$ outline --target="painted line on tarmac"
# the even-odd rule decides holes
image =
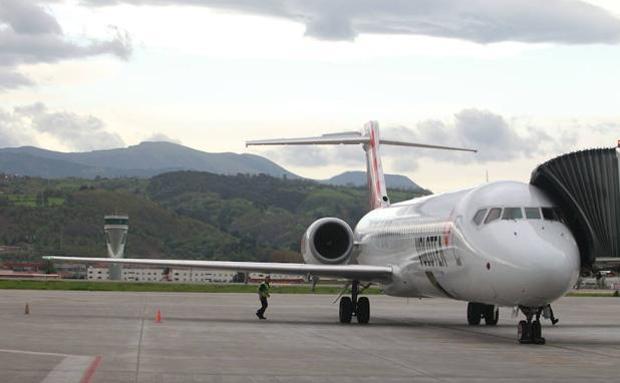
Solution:
[[[65,357],[62,361],[53,368],[50,372],[40,383],[90,383],[93,376],[101,362],[101,356],[94,357],[88,356],[76,356],[75,355]]]
[[[144,300],[141,317],[140,327],[140,331],[138,340],[136,362],[135,381],[136,383],[139,381],[140,369],[140,362],[142,345],[144,330],[145,319],[146,307],[146,297]]]
[[[101,356],[92,357],[90,356],[81,356],[61,353],[41,352],[30,351],[10,349],[0,349],[0,353],[6,353],[26,355],[63,357],[64,358],[44,379],[41,383],[90,383],[94,375],[102,360]]]
[[[9,353],[16,354],[33,355],[48,356],[69,357],[74,355],[59,353],[42,352],[28,351],[23,350],[7,349],[0,349],[0,353]]]
[[[90,383],[92,378],[94,375],[101,362],[102,358],[101,356],[96,356],[93,360],[85,372],[80,381],[80,383]]]

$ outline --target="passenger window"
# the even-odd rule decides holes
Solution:
[[[540,209],[536,207],[526,207],[525,210],[525,215],[527,219],[541,219],[541,216]]]
[[[511,207],[509,208],[505,208],[502,217],[503,220],[511,220],[511,219],[515,220],[523,218],[523,214],[521,208],[519,207]]]
[[[501,215],[501,208],[493,208],[491,209],[490,209],[489,213],[486,218],[484,222],[486,224],[498,219]]]
[[[558,221],[558,218],[553,208],[548,207],[544,207],[540,210],[542,210],[543,219],[553,221]]]
[[[480,225],[482,222],[487,211],[487,209],[479,209],[475,214],[473,218],[473,220],[476,225]]]

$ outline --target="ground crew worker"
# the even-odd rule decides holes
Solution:
[[[554,313],[551,307],[551,305],[547,305],[543,310],[543,317],[550,319],[553,325],[557,324],[560,321],[554,315]]]
[[[259,285],[258,292],[259,297],[261,304],[261,308],[255,313],[259,319],[265,319],[264,314],[268,306],[268,297],[270,297],[269,291],[270,287],[270,276],[266,276],[263,282]]]

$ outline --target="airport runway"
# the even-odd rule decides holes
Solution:
[[[273,295],[265,322],[253,316],[257,306],[256,296],[248,294],[195,294],[20,291],[0,290],[0,382],[27,382],[314,382],[471,382],[475,381],[602,382],[617,381],[620,371],[620,298],[564,298],[553,307],[561,322],[554,328],[546,321],[543,330],[548,342],[546,346],[519,345],[516,341],[516,318],[512,318],[510,310],[503,309],[498,328],[465,326],[465,303],[445,300],[410,300],[380,296],[371,296],[371,323],[367,325],[342,325],[337,322],[338,305],[331,305],[332,295]],[[161,310],[162,323],[155,323],[156,310]],[[23,315],[26,302],[30,308],[30,315]]]

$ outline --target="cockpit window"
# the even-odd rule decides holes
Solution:
[[[513,219],[514,220],[523,218],[523,214],[521,208],[519,207],[508,207],[504,209],[504,211],[502,217],[503,220],[509,220]]]
[[[489,213],[486,218],[484,222],[486,224],[498,219],[501,215],[501,208],[493,208],[491,209],[490,209]]]
[[[555,212],[556,216],[560,222],[566,223],[567,222],[565,216],[562,211],[559,207],[554,207],[553,210]]]
[[[540,210],[538,207],[525,207],[525,215],[527,219],[541,219],[541,215]]]
[[[475,214],[473,218],[473,220],[476,225],[480,225],[482,222],[487,211],[487,209],[479,209]]]
[[[556,213],[553,208],[549,207],[544,207],[540,210],[542,210],[542,214],[544,219],[546,220],[555,221],[559,221],[559,219]]]
[[[553,221],[566,222],[563,214],[560,208],[556,207],[544,207],[540,210],[542,210],[543,219]]]

